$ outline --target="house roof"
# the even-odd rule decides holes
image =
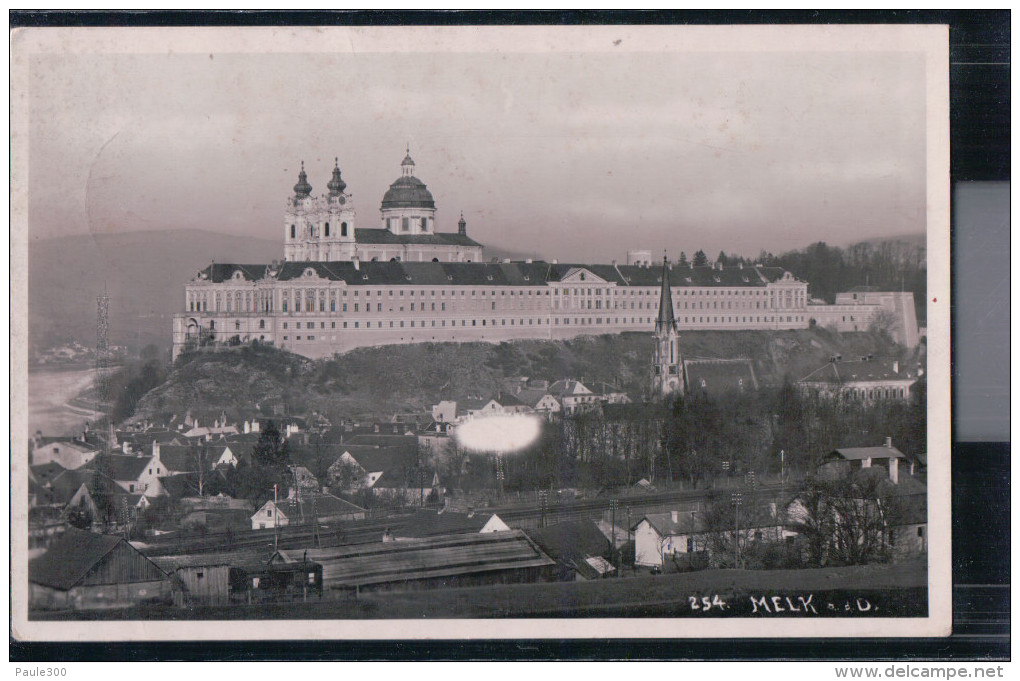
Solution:
[[[358,434],[347,438],[345,442],[350,445],[369,445],[378,447],[397,448],[404,450],[412,450],[416,452],[418,444],[417,437],[413,435]]]
[[[51,437],[45,436],[34,439],[34,444],[37,448],[54,444],[58,444],[76,449],[80,451],[95,451],[96,447],[92,444],[76,438],[68,437]]]
[[[861,447],[839,448],[833,451],[830,455],[847,460],[862,460],[870,458],[875,459],[902,458],[908,458],[901,451],[894,447],[876,446],[878,447]]]
[[[121,536],[102,535],[69,528],[45,553],[29,562],[29,581],[38,584],[61,590],[68,590],[83,580],[89,572],[122,543],[130,546]]]
[[[579,381],[568,379],[562,379],[556,381],[550,385],[546,392],[555,396],[590,395],[591,391]]]
[[[125,455],[99,455],[85,466],[90,470],[100,469],[110,478],[117,481],[133,481],[138,479],[144,472],[153,458],[147,453],[141,456]]]
[[[896,381],[913,382],[919,378],[916,367],[912,367],[903,361],[897,365],[896,360],[884,359],[871,359],[869,360],[858,360],[830,362],[816,369],[800,380],[799,383],[813,383],[842,384],[856,382],[887,381]]]
[[[642,522],[647,521],[660,536],[667,536],[702,533],[706,531],[703,517],[693,512],[678,512],[676,521],[674,521],[671,513],[663,513],[647,514],[635,524],[634,528],[638,527]]]
[[[747,359],[693,359],[683,361],[687,377],[688,388],[690,392],[701,391],[713,395],[720,395],[736,392],[757,390],[758,386],[752,362]]]
[[[46,484],[68,469],[55,462],[49,462],[49,463],[34,465],[29,468],[36,481],[41,484]]]
[[[584,520],[573,522],[565,522],[526,531],[529,537],[550,557],[559,561],[580,561],[592,556],[610,556],[610,542],[592,520]]]
[[[524,388],[515,395],[516,399],[522,403],[533,408],[540,402],[542,398],[548,394],[548,390],[544,389],[530,388]]]
[[[443,535],[478,533],[495,514],[487,513],[479,513],[469,514],[451,511],[443,511],[439,512],[422,510],[414,514],[397,534],[397,536],[419,538]]]
[[[329,516],[365,513],[364,509],[344,500],[329,494],[319,493],[301,494],[300,499],[288,499],[275,502],[276,507],[289,519],[294,520],[305,518],[317,518]]]
[[[519,529],[501,532],[445,536],[389,542],[381,542],[308,551],[308,558],[323,565],[323,584],[328,588],[348,588],[378,584],[407,582],[503,570],[554,566],[554,562],[547,556]]]

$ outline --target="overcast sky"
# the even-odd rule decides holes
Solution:
[[[190,228],[282,240],[284,207],[303,159],[316,194],[323,192],[336,155],[362,227],[379,227],[379,203],[409,145],[420,177],[436,197],[438,230],[453,232],[462,209],[471,235],[481,242],[566,260],[609,262],[633,248],[678,251],[756,255],[760,249],[779,252],[821,240],[838,245],[881,236],[925,231],[925,122],[923,58],[914,53],[631,53],[557,54],[168,54],[37,56],[30,63],[29,227],[33,239],[81,233]]]

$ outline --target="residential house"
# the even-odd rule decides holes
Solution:
[[[365,519],[366,510],[330,494],[316,493],[301,495],[278,501],[269,500],[251,516],[251,530],[274,528],[295,524],[338,522]]]
[[[673,512],[648,514],[641,518],[633,527],[635,547],[635,564],[643,567],[662,566],[677,553],[689,555],[708,552],[708,532],[702,515],[695,512]]]
[[[901,464],[907,469],[903,472],[909,475],[915,475],[915,463],[893,445],[891,438],[887,437],[883,446],[873,447],[852,447],[833,450],[819,467],[818,475],[825,479],[843,478],[855,471],[879,465],[886,470],[888,479],[894,484],[899,484]]]
[[[94,458],[87,466],[91,470],[99,469],[105,475],[116,482],[125,491],[131,493],[141,493],[149,497],[155,497],[165,494],[159,479],[167,474],[165,466],[157,455],[149,456],[104,455]]]
[[[39,432],[30,441],[30,454],[29,458],[32,465],[38,465],[50,463],[56,463],[65,469],[77,469],[91,461],[99,451],[95,446],[81,439],[73,438],[43,437]]]
[[[169,601],[171,586],[166,573],[122,537],[96,534],[70,528],[44,554],[29,561],[28,569],[29,591],[29,608],[34,609],[84,609],[124,607],[150,601]]]

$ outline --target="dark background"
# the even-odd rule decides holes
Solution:
[[[373,659],[405,660],[522,659],[807,659],[988,660],[1009,658],[1010,506],[1008,256],[991,259],[982,256],[1009,254],[1008,200],[1004,210],[965,215],[953,211],[953,360],[954,432],[982,442],[954,440],[952,463],[953,491],[953,634],[949,639],[621,640],[583,641],[555,640],[408,642],[185,642],[158,644],[136,643],[10,643],[11,661],[142,660],[318,660]],[[753,11],[670,11],[429,12],[385,11],[319,12],[226,11],[210,12],[10,11],[10,28],[25,26],[410,25],[540,24],[545,25],[645,24],[949,24],[950,32],[951,175],[954,199],[960,192],[1010,182],[1010,14],[1009,10],[811,11]]]

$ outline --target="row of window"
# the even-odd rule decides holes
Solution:
[[[340,227],[340,237],[347,237],[349,229],[347,222],[341,222]],[[331,237],[331,228],[329,222],[325,222],[323,226],[324,228],[324,237]],[[290,239],[296,239],[296,224],[290,224]]]

